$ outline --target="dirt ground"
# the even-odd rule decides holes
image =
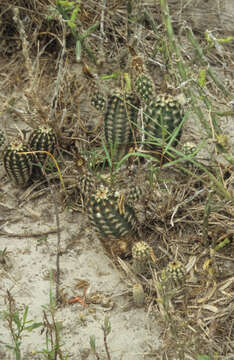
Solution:
[[[76,290],[80,281],[85,280],[88,284],[86,298],[100,298],[100,304],[92,304],[92,302],[86,306],[78,303],[62,306],[56,311],[56,320],[61,322],[63,327],[62,336],[63,349],[70,359],[91,359],[95,357],[89,354],[89,339],[92,334],[96,337],[96,345],[101,357],[105,359],[103,345],[103,333],[101,328],[104,322],[105,315],[109,317],[112,329],[108,341],[112,359],[142,359],[144,355],[157,350],[160,344],[159,337],[159,329],[156,318],[143,307],[138,309],[132,302],[131,289],[109,258],[105,254],[102,246],[91,229],[86,216],[67,210],[63,210],[59,207],[59,215],[61,227],[61,249],[62,253],[60,266],[61,270],[61,288],[68,299],[78,295],[83,296],[83,290]],[[39,323],[43,319],[43,307],[49,303],[50,273],[56,271],[56,255],[57,239],[56,234],[42,235],[57,228],[56,227],[53,202],[49,193],[41,199],[31,201],[22,207],[18,202],[19,192],[9,185],[1,200],[1,221],[8,219],[3,230],[16,235],[9,237],[1,236],[1,248],[7,248],[11,263],[8,270],[1,269],[1,309],[6,308],[5,299],[7,290],[9,290],[16,300],[20,312],[27,304],[29,307],[29,319]],[[40,328],[22,339],[23,359],[39,359],[42,357],[32,354],[45,347],[45,338],[40,333]],[[5,322],[1,321],[0,333],[2,342],[11,343],[11,338]],[[14,359],[1,343],[1,359]],[[21,234],[27,234],[27,238],[16,236]],[[6,195],[11,191],[11,199]],[[38,234],[42,234],[36,237],[31,234]],[[8,216],[14,212],[14,217]],[[14,223],[10,222],[14,218]]]
[[[230,95],[233,90],[233,46],[211,50],[207,57],[213,72],[228,90],[228,95],[224,95],[210,76],[201,92],[197,89],[198,106],[203,112],[209,125],[210,136],[191,108],[191,99],[186,103],[188,114],[178,148],[181,152],[185,142],[192,142],[200,149],[196,156],[204,171],[183,162],[184,169],[191,169],[190,175],[176,166],[163,167],[150,161],[123,164],[119,173],[120,179],[119,186],[142,185],[143,191],[151,178],[152,187],[142,198],[136,208],[142,239],[151,245],[157,260],[148,273],[140,276],[131,272],[132,257],[121,260],[108,254],[90,224],[80,192],[79,181],[82,170],[77,161],[97,161],[96,174],[101,167],[103,128],[99,125],[102,118],[90,105],[90,90],[83,72],[83,63],[76,61],[71,30],[65,30],[57,18],[53,18],[46,29],[44,23],[31,3],[31,15],[25,15],[22,5],[21,24],[15,13],[0,7],[4,31],[1,36],[6,38],[4,51],[0,56],[0,73],[2,84],[0,88],[0,128],[6,132],[8,141],[21,132],[26,138],[35,125],[51,116],[51,105],[55,104],[54,115],[56,126],[62,133],[58,159],[65,185],[72,179],[75,188],[67,188],[69,195],[65,199],[57,171],[49,184],[41,179],[23,189],[16,186],[8,179],[0,156],[0,360],[16,360],[13,350],[5,345],[13,345],[8,313],[11,300],[14,311],[21,317],[28,305],[27,320],[42,324],[37,329],[22,332],[20,349],[23,360],[65,359],[74,360],[129,360],[160,359],[233,360],[233,255],[233,219],[234,171],[233,167],[234,139],[233,102]],[[125,4],[109,5],[105,20],[105,31],[109,34],[102,42],[98,30],[86,42],[95,54],[106,50],[106,62],[96,67],[98,75],[112,74],[123,65],[128,69],[123,41],[124,37],[126,14]],[[177,86],[163,55],[163,42],[167,43],[162,24],[158,23],[160,51],[151,59],[155,33],[147,21],[142,21],[140,48],[159,92],[167,83],[168,89],[179,90],[182,82]],[[184,287],[166,292],[160,287],[163,272],[169,261],[183,262],[186,280]],[[61,325],[60,336],[61,354],[47,355],[46,341],[52,332],[54,343],[53,321],[49,308],[52,294],[55,299],[59,268],[59,302],[55,308],[55,322]],[[197,60],[187,39],[176,31],[183,50],[183,56],[189,63],[190,81],[199,82],[200,70],[205,68]],[[82,19],[85,29],[100,16],[97,2],[90,1],[82,12]],[[218,118],[226,157],[216,147],[218,140],[212,117],[213,112],[228,113]],[[143,299],[138,304],[133,296],[133,287],[142,283],[144,290]],[[110,90],[119,84],[119,79],[110,79],[103,85]],[[207,172],[220,181],[225,191],[215,188]],[[103,327],[108,318],[112,329],[106,339]],[[60,55],[65,32],[67,41],[66,55]],[[36,44],[36,30],[39,23],[42,27],[38,37],[43,45]],[[32,44],[23,43],[22,38],[30,39],[29,32],[33,31]],[[91,351],[90,341],[95,336],[96,353]],[[153,13],[155,9],[150,1],[144,6]],[[49,7],[46,1],[39,2],[40,10]],[[13,31],[10,26],[12,14],[16,17]],[[93,63],[84,51],[84,63]],[[206,106],[205,98],[210,99],[212,107]],[[223,37],[230,34],[230,29],[225,29]],[[22,23],[26,30],[26,36],[22,31]],[[104,48],[99,49],[99,40]],[[104,175],[110,171],[105,167]],[[50,36],[56,40],[55,45]]]

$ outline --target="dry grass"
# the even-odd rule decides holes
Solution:
[[[49,122],[56,129],[59,140],[59,162],[67,192],[60,198],[78,211],[82,211],[83,205],[77,181],[91,164],[95,173],[108,172],[108,168],[102,167],[104,155],[101,142],[102,130],[100,116],[91,109],[87,100],[88,87],[82,69],[82,63],[91,65],[99,75],[129,72],[129,46],[133,47],[144,56],[147,65],[155,81],[157,92],[168,90],[173,92],[179,88],[187,95],[189,89],[198,100],[198,105],[191,100],[187,107],[189,113],[202,109],[201,125],[205,141],[210,140],[214,145],[215,157],[187,166],[186,160],[168,166],[153,159],[146,164],[137,163],[133,170],[130,157],[124,174],[115,176],[115,181],[127,186],[129,178],[139,185],[149,181],[138,209],[141,237],[154,248],[156,261],[146,277],[132,275],[130,270],[131,259],[119,264],[131,286],[137,281],[143,285],[150,312],[161,322],[163,346],[154,356],[158,359],[197,359],[198,354],[207,354],[212,359],[230,359],[234,352],[233,263],[234,256],[233,245],[233,149],[227,135],[223,142],[216,136],[223,135],[222,122],[228,114],[233,115],[230,95],[233,90],[233,70],[231,63],[233,56],[233,44],[223,45],[221,53],[215,46],[209,47],[202,37],[197,39],[206,59],[215,69],[215,79],[211,74],[202,82],[202,70],[206,69],[206,62],[202,63],[197,55],[195,45],[186,36],[187,28],[175,23],[178,36],[176,37],[189,81],[184,80],[178,70],[178,60],[171,48],[167,30],[158,19],[159,1],[155,6],[128,1],[128,8],[125,1],[86,1],[81,5],[76,22],[80,37],[97,21],[101,26],[81,42],[83,63],[75,62],[75,49],[77,38],[54,9],[54,1],[40,0],[21,1],[11,0],[6,5],[0,5],[1,32],[0,81],[0,110],[2,125],[10,138],[19,131],[11,124],[14,120],[19,127],[28,130],[43,122]],[[177,260],[184,264],[186,275],[182,285],[168,290],[163,285],[162,272],[170,261]],[[40,196],[47,191],[40,181],[23,192],[20,200],[23,205],[35,196]],[[103,81],[102,85],[106,91],[121,83],[121,76]],[[224,89],[214,80],[222,77]],[[58,178],[56,172],[50,179]]]

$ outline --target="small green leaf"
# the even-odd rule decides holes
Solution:
[[[43,324],[42,322],[38,323],[33,323],[32,325],[24,327],[26,328],[24,329],[30,332],[35,329],[40,327],[44,325]]]
[[[89,27],[86,31],[83,32],[80,38],[81,42],[82,41],[92,33],[99,27],[100,24],[101,23],[97,22],[95,23]]]
[[[103,326],[106,335],[109,335],[111,331],[111,324],[109,318],[110,317],[105,316],[104,321],[104,328]]]
[[[200,72],[199,81],[199,85],[203,88],[206,84],[206,69],[201,69]]]
[[[126,73],[125,71],[124,76],[125,81],[126,85],[125,88],[126,92],[130,92],[131,90],[131,79],[129,73]]]
[[[222,44],[223,43],[229,43],[233,41],[234,41],[234,37],[232,36],[227,36],[229,37],[218,39],[217,40],[218,42]]]
[[[25,308],[25,310],[23,316],[23,325],[26,323],[28,311],[29,309],[27,305]]]
[[[120,72],[118,69],[117,71],[112,73],[113,74],[104,75],[100,76],[100,80],[106,80],[116,78],[118,78],[120,74]]]
[[[21,329],[21,323],[18,313],[14,313],[13,316],[13,320],[17,326],[18,331],[22,330]]]
[[[227,238],[224,239],[224,240],[217,244],[219,245],[216,245],[215,250],[217,251],[221,249],[229,244],[230,244],[230,240]]]
[[[66,1],[60,0],[58,0],[57,3],[62,6],[65,7],[70,7],[70,8],[74,6],[75,4],[75,2]]]
[[[69,27],[73,30],[75,30],[76,26],[76,24],[70,20],[68,20],[67,23]]]
[[[95,353],[96,351],[96,347],[95,336],[93,335],[91,336],[90,337],[90,346],[92,353]]]
[[[74,23],[75,22],[77,15],[80,9],[79,5],[73,10],[70,20]]]
[[[197,360],[211,360],[211,358],[207,355],[198,355]]]

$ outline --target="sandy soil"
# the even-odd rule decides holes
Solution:
[[[160,345],[159,338],[159,329],[154,314],[148,313],[144,307],[138,308],[133,304],[131,295],[132,289],[130,285],[125,282],[120,273],[105,253],[103,247],[90,228],[85,215],[58,207],[61,232],[61,246],[62,256],[60,257],[61,281],[60,287],[67,299],[78,295],[82,297],[83,290],[76,290],[76,285],[82,280],[87,281],[89,285],[87,289],[87,301],[98,296],[101,300],[100,304],[89,303],[87,307],[77,303],[62,305],[56,312],[56,320],[62,322],[62,340],[64,353],[69,354],[69,359],[95,359],[94,355],[89,355],[89,339],[91,335],[95,335],[97,351],[102,359],[106,359],[103,343],[103,332],[101,328],[103,324],[105,316],[109,317],[112,329],[108,341],[112,360],[123,359],[143,359],[145,354],[155,352]],[[47,195],[39,199],[33,200],[23,205],[19,198],[21,191],[16,189],[12,184],[8,183],[1,187],[0,216],[2,226],[1,230],[15,235],[10,237],[1,235],[1,249],[8,248],[8,264],[0,268],[1,277],[0,282],[0,311],[6,310],[6,293],[8,289],[14,298],[21,315],[27,304],[29,308],[28,319],[38,322],[43,320],[43,307],[49,303],[50,275],[56,268],[57,234],[42,235],[56,228],[54,204],[49,190]],[[40,334],[40,327],[23,337],[21,346],[24,359],[43,359],[36,352],[45,348],[45,334]],[[11,337],[5,320],[1,319],[0,326],[0,359],[15,359],[11,351],[7,351],[2,342],[11,344]],[[1,182],[5,177],[2,167]],[[41,236],[29,236],[40,232]],[[55,295],[54,284],[52,290]]]

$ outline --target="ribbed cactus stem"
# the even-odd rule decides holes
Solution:
[[[111,248],[119,245],[121,247],[120,251],[128,251],[129,246],[128,242],[131,242],[136,232],[136,227],[137,219],[133,208],[127,203],[123,203],[123,199],[118,191],[113,191],[108,187],[102,185],[97,190],[90,198],[88,205],[88,212],[90,221],[99,236],[105,247],[111,249]]]
[[[6,137],[5,133],[1,128],[0,131],[0,150],[1,148],[6,142]]]
[[[81,177],[80,182],[80,190],[82,194],[86,200],[89,200],[91,196],[95,190],[95,180],[92,173],[88,172],[86,174]]]
[[[138,307],[140,307],[144,306],[145,300],[145,295],[143,287],[140,283],[136,283],[138,284],[134,284],[132,289],[133,299],[134,304]]]
[[[188,141],[184,143],[182,147],[182,149],[185,155],[191,155],[196,150],[197,146],[194,142]]]
[[[91,100],[91,104],[97,111],[101,111],[103,112],[105,108],[106,104],[105,96],[99,92],[96,91],[92,93]]]
[[[45,125],[41,125],[31,133],[28,143],[31,150],[34,151],[46,151],[52,154],[53,155],[54,154],[57,141],[55,132],[54,131],[50,126]],[[37,157],[42,165],[44,164],[47,158],[47,154],[41,153],[36,153]]]
[[[137,96],[138,94],[139,99],[141,99],[144,104],[149,104],[152,99],[154,98],[155,94],[155,88],[153,80],[147,72],[145,68],[143,58],[139,56],[137,56],[132,59],[132,67],[135,79],[135,89]]]
[[[144,111],[145,137],[146,142],[150,148],[161,147],[169,142],[175,129],[179,126],[182,120],[184,115],[182,106],[178,99],[168,94],[163,94],[158,96],[147,105]],[[176,144],[180,138],[182,130],[180,130],[172,143]],[[150,144],[151,142],[156,144]]]
[[[108,97],[108,100],[106,110],[104,118],[104,124],[105,140],[110,150],[113,150],[111,155],[114,159],[118,160],[127,153],[130,147],[133,142],[133,131],[135,127],[134,125],[137,121],[138,107],[138,102],[136,98],[131,94],[123,94],[121,90],[117,90]]]
[[[127,201],[130,203],[138,201],[142,195],[143,191],[142,192],[142,187],[138,186],[134,186],[129,189],[128,188],[127,197]]]
[[[178,261],[173,261],[169,263],[166,268],[166,273],[167,279],[171,284],[172,286],[177,287],[181,286],[184,282],[185,278],[185,269],[182,263]]]
[[[32,171],[32,154],[24,154],[24,152],[28,152],[29,150],[28,146],[20,139],[15,139],[7,146],[3,153],[3,159],[4,167],[9,178],[17,185],[25,187],[29,181],[31,177]]]
[[[143,273],[147,271],[149,263],[152,259],[153,254],[153,250],[150,245],[149,245],[144,241],[139,241],[134,244],[132,248],[133,268],[134,272],[139,273]]]

